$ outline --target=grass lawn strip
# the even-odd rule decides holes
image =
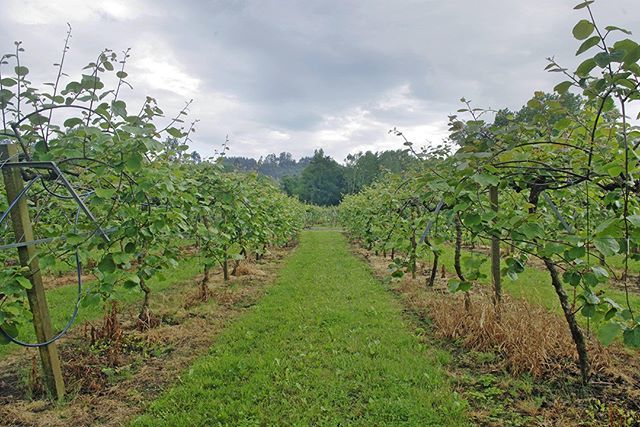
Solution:
[[[278,280],[254,309],[223,332],[208,356],[202,358],[181,377],[179,384],[150,405],[148,413],[134,421],[134,425],[406,425],[464,425],[466,404],[452,390],[442,365],[449,357],[447,353],[424,346],[408,329],[403,320],[401,306],[373,277],[368,266],[350,253],[346,240],[340,233],[332,231],[308,231],[303,234],[300,246],[288,261]]]

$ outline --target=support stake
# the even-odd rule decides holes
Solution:
[[[53,330],[47,304],[35,245],[18,246],[18,254],[21,266],[30,268],[29,278],[33,288],[26,290],[31,311],[33,315],[33,324],[38,342],[45,342],[53,337]],[[60,360],[55,342],[45,346],[38,347],[43,370],[46,387],[51,395],[59,400],[64,398],[65,390]],[[12,225],[17,243],[26,242],[34,240],[32,225],[29,214],[26,199],[24,198],[17,203],[11,212]],[[8,202],[10,205],[25,187],[22,178],[19,168],[3,168],[2,172]],[[0,148],[0,161],[17,158],[18,152],[17,144],[2,144]]]

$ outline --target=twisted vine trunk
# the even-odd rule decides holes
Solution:
[[[590,365],[584,335],[577,322],[567,295],[563,287],[555,264],[548,257],[543,257],[542,259],[550,275],[552,285],[558,297],[574,343],[578,354],[578,363],[581,375],[582,383],[586,385],[589,381]],[[531,188],[529,197],[529,201],[533,206],[529,209],[529,213],[536,213],[540,195],[545,188],[544,182],[536,182]]]
[[[461,258],[462,236],[462,230],[460,218],[456,213],[454,221],[456,236],[455,242],[454,263],[454,268],[459,279],[463,282],[465,281],[461,266]],[[465,291],[464,296],[464,305],[465,311],[469,311],[471,308],[471,303],[469,291]]]
[[[150,316],[149,309],[149,303],[151,290],[146,283],[145,279],[141,277],[139,285],[143,292],[144,293],[143,304],[142,304],[139,316],[139,320],[145,323],[149,323]]]
[[[417,261],[416,250],[417,252],[416,230],[412,228],[412,232],[410,240],[411,245],[410,264],[411,274],[413,279],[417,278],[416,277]]]
[[[146,280],[142,277],[140,277],[139,287],[140,287],[144,294],[143,301],[138,318],[144,323],[148,323],[150,318],[149,309],[149,303],[151,290],[146,283]],[[138,256],[138,266],[141,266],[144,262],[146,255],[144,252]]]
[[[228,281],[229,277],[228,258],[227,247],[225,244],[224,249],[222,266],[223,268],[223,279],[224,281]]]
[[[589,380],[590,366],[586,345],[583,333],[578,324],[569,302],[569,299],[562,285],[555,265],[551,260],[545,257],[543,261],[551,277],[552,284],[560,301],[561,306],[570,329],[572,337],[578,354],[582,383],[587,384]]]
[[[203,274],[203,278],[201,282],[201,296],[205,301],[208,300],[209,292],[208,286],[210,279],[210,267],[209,265],[205,263],[204,268]]]
[[[437,275],[437,271],[439,260],[439,255],[437,252],[433,252],[434,258],[430,276],[428,285],[429,287],[433,287],[435,283],[435,280]]]
[[[223,262],[223,277],[224,281],[228,281],[229,277],[228,258],[227,260],[226,256]]]
[[[456,236],[455,243],[454,264],[454,268],[458,277],[461,281],[465,281],[461,266],[461,257],[462,235],[462,229],[459,216],[457,214],[454,221]]]

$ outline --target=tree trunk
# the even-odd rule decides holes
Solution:
[[[210,279],[210,267],[207,263],[204,266],[204,271],[203,278],[201,282],[201,296],[206,302],[208,299],[209,295],[209,291],[208,286]]]
[[[225,258],[223,262],[223,279],[224,281],[228,281],[229,277],[228,261],[229,260]]]
[[[434,256],[433,265],[431,271],[431,273],[428,285],[429,287],[433,287],[434,286],[437,273],[438,264],[439,260],[439,254],[435,252],[433,252]]]
[[[568,297],[559,278],[556,267],[546,256],[543,260],[546,267],[550,274],[552,284],[560,301],[560,303],[571,332],[572,338],[575,344],[578,355],[580,372],[583,384],[587,384],[589,380],[590,366],[584,336],[577,322],[574,314],[571,308]]]
[[[462,231],[460,219],[457,213],[454,220],[456,235],[455,243],[454,262],[454,267],[457,276],[461,282],[465,282],[465,278],[462,271],[461,262]],[[465,311],[469,311],[471,307],[470,295],[468,291],[465,291],[464,296],[464,305]]]
[[[411,274],[413,279],[417,278],[416,277],[416,271],[417,267],[416,262],[417,257],[416,255],[417,247],[416,234],[416,230],[414,229],[413,228],[410,240],[411,244],[410,263]]]
[[[140,313],[138,317],[140,321],[145,324],[149,324],[150,322],[149,304],[151,289],[148,287],[144,278],[141,278],[139,285],[142,290],[144,294],[143,303],[141,307]]]
[[[455,217],[455,224],[456,238],[455,243],[454,264],[454,268],[458,277],[461,281],[465,281],[461,266],[461,257],[462,235],[462,229],[460,219],[457,214]]]

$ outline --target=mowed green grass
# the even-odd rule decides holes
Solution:
[[[67,323],[75,307],[77,296],[77,284],[58,287],[46,291],[46,295],[54,332],[60,331]],[[177,268],[165,271],[162,278],[158,276],[149,281],[149,285],[152,290],[151,299],[160,298],[162,293],[177,284],[196,276],[202,267],[201,260],[198,256],[181,259]],[[121,305],[142,304],[143,294],[139,288],[127,289],[120,287],[114,293],[114,299]],[[100,318],[104,312],[103,302],[96,304],[80,307],[74,326],[78,326],[84,322]],[[19,339],[28,342],[34,342],[36,338],[33,327],[29,324],[19,330]],[[10,353],[22,350],[24,348],[11,343],[12,344],[0,345],[0,358]],[[91,288],[92,283],[85,283],[83,288]]]
[[[451,357],[445,352],[424,346],[403,321],[401,306],[373,277],[368,267],[350,253],[346,239],[336,231],[307,231],[302,234],[300,245],[290,257],[276,282],[254,308],[223,331],[208,354],[200,359],[177,380],[178,384],[150,405],[147,413],[133,422],[134,426],[296,425],[365,426],[395,425],[429,426],[466,425],[465,404],[452,390],[442,365]]]

